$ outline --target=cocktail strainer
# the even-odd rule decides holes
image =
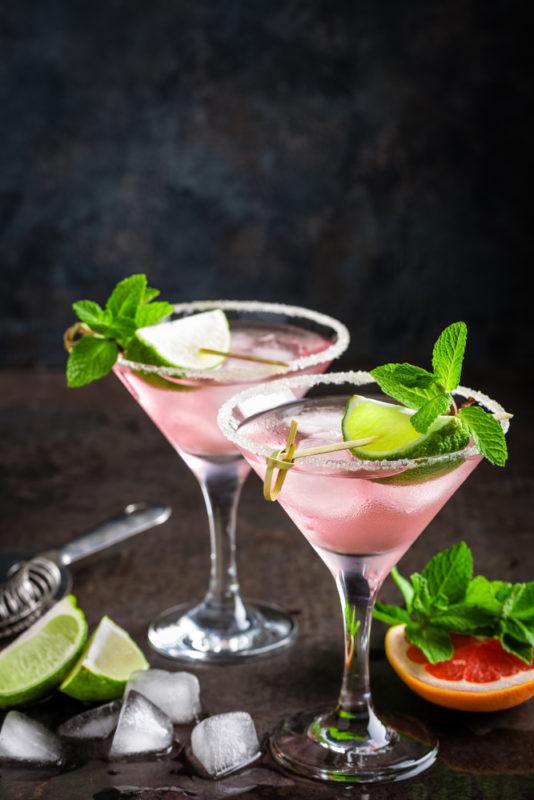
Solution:
[[[128,505],[121,514],[103,523],[66,545],[40,554],[28,560],[14,559],[5,572],[5,582],[0,585],[0,639],[14,636],[27,628],[54,603],[70,591],[72,581],[68,566],[109,548],[141,532],[163,523],[170,517],[171,509],[167,506],[138,503]]]

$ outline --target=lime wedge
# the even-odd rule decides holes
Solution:
[[[361,447],[354,448],[350,451],[359,458],[366,460],[391,460],[432,456],[455,452],[465,447],[469,441],[469,437],[460,419],[449,415],[439,416],[425,435],[420,433],[412,426],[410,419],[416,412],[405,407],[354,395],[348,402],[342,422],[343,437],[345,441],[370,437],[375,437],[373,441]]]
[[[228,320],[224,312],[218,309],[208,312],[204,312],[176,320],[138,329],[135,336],[129,344],[125,354],[128,359],[141,363],[189,369],[211,369],[220,365],[224,360],[223,356],[201,353],[201,347],[227,352],[230,348],[231,335]]]
[[[0,653],[0,706],[16,706],[42,697],[59,685],[79,654],[87,637],[87,626],[83,612],[76,606],[76,597],[69,595],[55,605],[41,618]]]
[[[135,671],[148,669],[148,663],[143,653],[127,633],[108,617],[104,616],[90,638],[80,658],[60,686],[60,690],[70,696],[83,701],[92,702],[110,700],[121,697],[131,673]]]

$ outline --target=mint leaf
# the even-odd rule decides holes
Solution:
[[[475,606],[471,606],[466,603],[457,603],[449,606],[440,612],[432,614],[431,619],[431,623],[448,631],[453,631],[459,633],[466,633],[493,636],[495,630],[494,617],[491,613]]]
[[[496,600],[502,604],[507,600],[511,593],[513,589],[513,584],[504,581],[496,580],[490,581],[491,589]]]
[[[503,649],[520,659],[527,664],[531,665],[533,653],[532,646],[524,643],[507,634],[503,634],[498,637]]]
[[[360,620],[357,619],[357,608],[346,601],[344,613],[345,617],[345,624],[347,632],[352,637],[356,636],[361,624]]]
[[[400,574],[396,566],[391,569],[390,575],[399,589],[403,597],[408,612],[411,612],[414,593],[414,589],[411,583]]]
[[[128,277],[119,282],[108,299],[106,305],[106,309],[111,312],[114,318],[125,317],[129,317],[134,318],[138,307],[144,300],[146,289],[146,276],[143,274],[137,274]]]
[[[426,370],[406,363],[396,364],[391,363],[372,369],[371,374],[384,393],[394,398],[404,405],[411,408],[419,408],[442,391],[437,384],[433,375]]]
[[[148,303],[160,295],[160,290],[155,289],[150,287],[146,287],[144,294],[143,301],[144,303]]]
[[[421,650],[430,663],[437,663],[441,661],[449,660],[453,654],[453,646],[448,632],[440,628],[429,625],[427,626],[422,626],[415,623],[409,623],[406,627],[406,633],[407,639]]]
[[[396,625],[402,623],[406,624],[410,622],[410,616],[407,610],[400,607],[383,603],[378,601],[375,605],[373,611],[373,617],[389,625]]]
[[[433,348],[432,363],[436,378],[446,391],[452,392],[456,389],[460,381],[461,373],[467,338],[467,327],[465,323],[460,321],[452,324],[445,328],[438,338]]]
[[[93,325],[106,321],[105,313],[98,303],[88,300],[81,300],[72,304],[72,307],[79,320],[86,324],[94,330]]]
[[[528,644],[532,647],[534,646],[534,627],[525,624],[519,620],[510,618],[501,620],[500,625],[500,632],[505,635],[508,635],[521,642]]]
[[[495,617],[500,617],[502,613],[504,599],[506,598],[504,591],[504,587],[511,587],[511,585],[500,581],[490,581],[483,576],[477,576],[470,581],[467,587],[465,598],[465,604],[478,608]]]
[[[534,624],[534,582],[515,584],[513,587],[503,606],[503,616],[528,621]]]
[[[69,356],[67,364],[67,383],[69,387],[73,388],[82,386],[104,376],[110,372],[118,357],[118,347],[113,341],[93,336],[85,336],[76,342]]]
[[[72,307],[79,320],[86,324],[93,332],[106,336],[109,335],[111,324],[111,314],[100,307],[98,303],[87,300],[83,300],[73,303]]]
[[[426,578],[419,573],[413,573],[410,577],[414,591],[414,595],[412,603],[412,609],[416,615],[420,615],[424,618],[428,618],[428,616],[431,612],[433,601],[433,599],[429,590]]]
[[[431,399],[421,406],[417,412],[411,417],[410,421],[415,430],[421,433],[425,433],[439,416],[446,414],[450,407],[451,403],[451,396],[447,393],[443,393]]]
[[[135,320],[129,317],[117,317],[109,327],[107,333],[107,337],[115,340],[122,350],[126,349],[129,343],[135,334],[137,327]]]
[[[493,464],[499,466],[504,466],[508,456],[505,436],[500,422],[494,418],[492,414],[488,413],[478,406],[468,406],[460,409],[459,414],[473,438],[477,448],[484,457]]]
[[[428,591],[434,598],[443,597],[449,604],[462,600],[473,574],[473,560],[471,551],[465,542],[460,542],[440,552],[433,557],[424,568],[422,575],[425,579]]]
[[[137,329],[138,328],[157,324],[174,311],[174,308],[172,304],[165,302],[153,302],[153,303],[141,305],[137,309],[135,317],[135,324]]]

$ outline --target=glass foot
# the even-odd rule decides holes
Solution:
[[[178,605],[163,612],[149,626],[148,634],[149,644],[159,653],[174,660],[219,663],[226,663],[270,654],[290,645],[297,635],[298,626],[294,619],[275,606],[255,602],[238,608],[238,613],[227,615],[205,603],[192,608],[185,605]]]
[[[392,782],[414,777],[431,766],[437,758],[438,746],[436,738],[418,721],[407,718],[395,718],[395,728],[384,725],[374,714],[365,733],[351,731],[351,724],[341,725],[338,714],[330,712],[317,716],[301,714],[283,721],[271,738],[270,746],[273,757],[282,767],[305,777],[338,783]]]

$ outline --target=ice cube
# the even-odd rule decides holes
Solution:
[[[56,764],[61,762],[63,754],[60,739],[40,723],[17,711],[10,711],[6,716],[0,732],[0,759],[30,762],[44,764]]]
[[[118,723],[110,748],[110,758],[117,758],[134,755],[162,752],[168,749],[172,745],[173,735],[173,727],[171,721],[165,713],[148,699],[136,691],[131,689],[123,704]]]
[[[194,756],[210,776],[217,777],[230,773],[254,761],[260,754],[259,744],[253,720],[247,712],[233,712],[216,715],[208,718],[196,725],[192,732],[191,741],[191,748]]]
[[[143,695],[156,705],[176,724],[181,724],[192,722],[197,716],[200,711],[200,689],[199,682],[196,676],[187,672],[170,672],[158,669],[152,669],[136,672],[131,675],[126,689],[126,693],[133,689]]]
[[[86,711],[69,719],[60,725],[57,732],[62,736],[71,739],[79,740],[100,739],[106,738],[115,728],[119,718],[121,707],[120,701],[115,701]]]

